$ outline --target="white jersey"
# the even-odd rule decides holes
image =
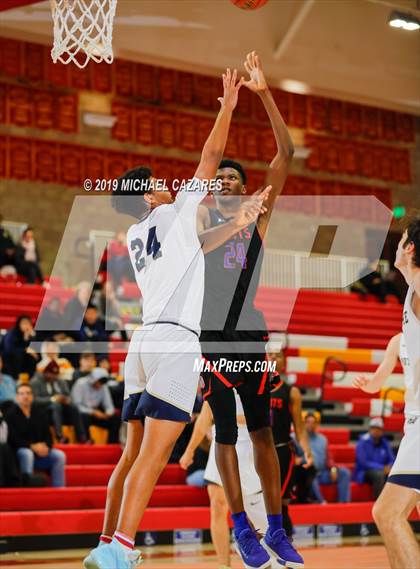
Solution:
[[[146,219],[130,227],[127,234],[127,244],[137,284],[143,297],[143,321],[146,325],[159,321],[177,323],[199,333],[204,291],[204,258],[196,229],[198,205],[207,194],[208,183],[194,177],[177,195],[174,203],[159,206],[153,210]]]
[[[405,414],[420,416],[420,323],[413,311],[412,304],[412,299],[414,292],[413,286],[410,285],[404,304],[403,317],[403,333],[400,342],[400,357],[404,371],[404,379],[406,391],[405,394]]]

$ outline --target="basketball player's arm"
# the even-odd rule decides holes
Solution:
[[[312,465],[313,461],[312,455],[308,438],[307,433],[304,427],[302,419],[302,402],[300,390],[293,386],[290,391],[290,408],[294,429],[297,441],[303,450],[306,458],[306,463],[304,467],[308,467]]]
[[[228,136],[232,115],[237,103],[239,90],[243,83],[243,77],[237,83],[237,70],[232,71],[229,68],[223,76],[223,97],[218,99],[221,104],[221,107],[212,130],[202,150],[201,159],[195,174],[196,178],[207,180],[214,179],[220,162],[223,156]]]
[[[196,419],[191,437],[186,449],[179,461],[182,468],[186,470],[193,462],[195,451],[205,437],[208,430],[211,426],[213,421],[213,417],[210,406],[207,402],[204,402],[200,413]]]
[[[257,220],[258,216],[266,211],[264,202],[268,199],[271,189],[270,185],[260,194],[245,201],[234,215],[231,220],[212,228],[210,226],[210,217],[207,207],[203,206],[199,206],[197,218],[197,231],[202,247],[204,255],[218,248],[242,229]]]
[[[294,146],[286,125],[275,102],[265,79],[261,63],[258,56],[255,52],[251,52],[247,56],[245,63],[245,67],[250,76],[250,80],[243,84],[259,96],[264,106],[270,121],[277,147],[277,152],[270,164],[267,174],[266,183],[273,188],[265,204],[267,211],[259,216],[257,226],[262,237],[264,236],[274,205],[276,199],[283,187],[288,174],[289,167],[294,153]]]
[[[393,371],[398,360],[401,334],[400,332],[390,340],[386,349],[383,361],[381,363],[371,378],[365,375],[360,375],[354,378],[352,383],[354,387],[358,388],[368,393],[374,393],[380,390],[386,380]]]

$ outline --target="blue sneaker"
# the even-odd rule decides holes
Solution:
[[[84,561],[84,565],[85,569],[135,569],[140,562],[141,564],[141,555],[139,551],[134,550],[131,552],[127,552],[123,546],[119,544],[118,540],[114,540],[109,544],[100,545],[91,551],[88,557]]]
[[[98,546],[90,551],[90,552],[85,558],[83,561],[83,565],[84,569],[94,569],[95,565],[94,564],[94,559],[92,555],[99,547],[103,547],[106,543],[102,541],[99,541]]]
[[[262,547],[269,553],[279,566],[294,569],[304,569],[304,560],[294,548],[285,533],[284,529],[279,529],[271,533],[269,529],[261,542]]]
[[[243,562],[246,569],[265,569],[271,567],[271,559],[269,555],[260,544],[254,531],[250,528],[246,528],[241,531],[237,537],[235,534],[235,547]]]

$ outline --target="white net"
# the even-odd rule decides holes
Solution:
[[[54,42],[51,54],[54,64],[58,61],[65,64],[73,62],[80,68],[84,68],[91,59],[98,63],[103,62],[112,63],[113,59],[112,41],[113,23],[116,8],[117,0],[51,0],[51,4],[54,26]]]

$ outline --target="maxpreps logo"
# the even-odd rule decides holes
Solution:
[[[196,358],[194,361],[194,371],[213,373],[238,373],[243,371],[248,373],[253,372],[274,372],[276,368],[276,362],[265,360],[260,361],[244,360],[229,360],[225,358],[221,358],[217,360],[210,361],[203,358],[201,359]]]

